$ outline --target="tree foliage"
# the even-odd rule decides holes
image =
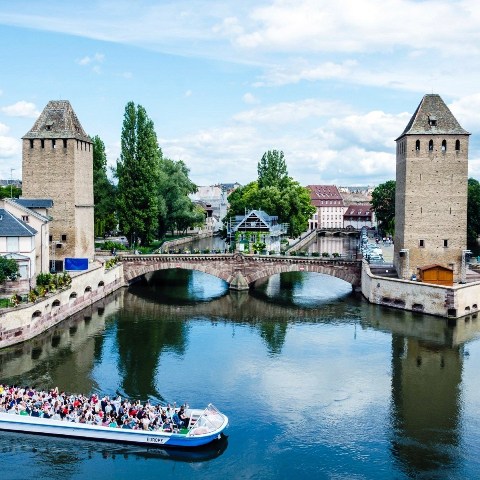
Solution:
[[[132,101],[126,105],[121,138],[121,154],[117,164],[116,174],[118,179],[117,201],[116,203],[120,226],[121,230],[128,236],[133,234],[140,239],[142,244],[148,244],[152,242],[158,231],[159,208],[158,191],[160,176],[160,165],[161,151],[158,146],[154,125],[141,105],[136,106]]]
[[[480,233],[480,184],[477,180],[473,178],[468,178],[468,190],[467,213],[467,237],[469,243],[475,242]]]
[[[395,193],[396,183],[393,179],[379,185],[373,190],[371,203],[376,216],[379,228],[388,233],[393,233],[395,226]]]
[[[197,187],[189,178],[189,171],[185,164],[182,160],[176,161],[166,158],[162,158],[160,162],[160,177],[158,193],[159,197],[159,236],[163,236],[168,231],[185,231],[190,227],[196,226],[200,224],[203,225],[205,217],[203,211],[200,211],[187,195],[197,192]]]
[[[257,166],[258,178],[258,185],[260,189],[267,187],[277,187],[281,189],[287,187],[289,179],[288,173],[283,151],[272,150],[265,152]]]
[[[19,275],[19,271],[17,262],[12,259],[8,259],[0,255],[0,283],[4,283],[7,279],[12,281],[17,279]]]
[[[243,215],[246,210],[259,209],[263,210],[270,215],[279,217],[279,223],[289,223],[288,234],[292,237],[297,237],[308,228],[308,220],[316,210],[311,204],[309,191],[291,178],[288,174],[283,152],[274,150],[265,153],[258,164],[259,179],[235,190],[228,197],[230,207],[227,219],[236,215]]]
[[[19,198],[22,194],[22,190],[14,185],[9,185],[4,187],[0,187],[0,199],[9,198],[13,197],[14,198]]]
[[[109,179],[107,173],[107,160],[104,143],[99,136],[92,137],[93,151],[93,179],[94,201],[94,210],[95,236],[102,236],[106,233],[115,230],[118,222],[115,213],[116,209],[115,200],[116,190],[115,186]]]

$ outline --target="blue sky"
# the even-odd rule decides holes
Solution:
[[[50,99],[69,99],[86,132],[101,137],[106,144],[109,164],[114,165],[120,153],[120,138],[125,104],[130,101],[143,105],[155,125],[159,143],[166,157],[185,160],[194,182],[200,185],[237,181],[244,184],[256,178],[257,163],[266,150],[283,150],[290,175],[303,184],[374,185],[395,178],[395,139],[403,130],[425,92],[440,94],[464,128],[471,132],[469,175],[480,179],[480,28],[480,3],[476,0],[264,0],[220,1],[192,0],[168,1],[128,0],[52,1],[0,0],[0,178],[21,177],[21,139]]]

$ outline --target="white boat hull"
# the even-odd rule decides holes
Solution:
[[[165,447],[195,447],[207,444],[221,437],[222,433],[228,425],[228,417],[220,413],[217,414],[218,428],[204,433],[201,428],[194,428],[187,434],[157,430],[152,431],[115,428],[65,421],[48,419],[0,412],[0,430],[5,430],[19,432],[82,438],[93,440],[130,443],[131,444],[142,444]]]

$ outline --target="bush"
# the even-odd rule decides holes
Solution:
[[[311,253],[312,257],[319,257],[320,255],[320,253],[318,252],[313,252]]]
[[[293,256],[297,256],[297,252],[295,251],[291,251],[293,252],[286,252],[287,255]]]
[[[277,252],[274,250],[270,250],[269,253],[269,255],[275,255]]]
[[[330,257],[330,254],[327,252],[322,252],[322,257]]]
[[[122,250],[124,251],[128,249],[124,244],[116,242],[110,241],[106,241],[104,244],[104,249],[106,250],[110,250],[110,251],[114,249],[117,250]]]
[[[0,298],[0,308],[7,308],[11,306],[11,304],[10,299],[6,298]]]
[[[340,253],[336,252],[335,252],[331,255],[335,258],[339,258],[341,255]]]
[[[298,253],[298,257],[299,256],[305,257],[308,256],[308,252],[304,251],[299,251]]]

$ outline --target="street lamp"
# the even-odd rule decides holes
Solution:
[[[468,256],[468,261],[472,253],[471,250],[466,249],[462,251],[461,274],[461,278],[460,283],[462,284],[466,283],[466,268],[467,258]]]
[[[11,198],[13,198],[13,170],[14,172],[15,168],[10,168],[11,172],[11,177],[10,181],[11,189]]]
[[[404,279],[408,279],[409,269],[409,249],[401,249],[399,252],[400,257],[405,257],[404,263],[404,267],[402,271],[402,278]]]

